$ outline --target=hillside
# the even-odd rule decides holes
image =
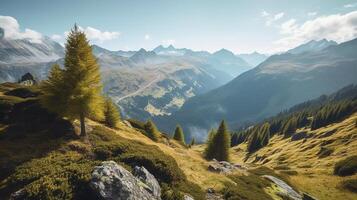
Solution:
[[[349,84],[357,83],[356,53],[357,45],[357,39],[349,41],[338,45],[328,47],[320,51],[301,54],[289,54],[273,55],[255,68],[240,75],[228,83],[216,89],[202,95],[196,96],[187,101],[180,110],[170,116],[157,118],[156,120],[162,130],[171,130],[177,122],[186,127],[186,131],[192,133],[196,132],[195,137],[205,138],[205,134],[221,120],[225,118],[232,128],[237,128],[245,123],[258,121],[273,115],[298,103],[315,98],[323,94],[329,94]]]
[[[2,167],[0,177],[0,196],[7,196],[23,187],[29,198],[38,198],[87,199],[95,198],[88,185],[92,168],[103,160],[115,160],[129,169],[139,164],[143,165],[158,178],[160,184],[166,183],[182,192],[189,194],[196,199],[219,199],[233,197],[238,197],[246,199],[281,199],[278,194],[281,189],[265,179],[261,178],[262,175],[271,175],[286,181],[297,191],[301,191],[322,199],[335,199],[340,196],[346,199],[352,199],[357,196],[341,187],[341,182],[356,178],[356,175],[349,177],[337,177],[331,174],[335,163],[348,155],[356,155],[355,148],[357,144],[355,139],[357,114],[341,122],[312,131],[300,128],[297,132],[306,131],[313,136],[305,140],[293,141],[276,136],[271,139],[271,143],[248,157],[245,152],[246,145],[242,144],[231,149],[231,162],[244,166],[231,174],[223,174],[210,171],[209,167],[212,163],[205,160],[202,155],[205,145],[198,145],[188,148],[162,135],[160,142],[154,142],[144,135],[141,129],[133,128],[126,122],[120,122],[117,129],[110,129],[98,122],[87,120],[89,133],[88,139],[80,139],[74,135],[78,130],[78,122],[72,124],[53,115],[44,110],[35,102],[39,91],[35,88],[6,83],[1,85],[0,103],[1,119],[0,146],[5,147],[0,150],[0,162]],[[325,157],[319,158],[319,150],[324,147],[333,148],[333,153]],[[325,186],[333,180],[333,185]],[[209,189],[215,193],[205,193]],[[36,116],[36,120],[29,120]]]
[[[356,193],[351,193],[342,187],[342,183],[348,180],[356,180],[357,174],[347,177],[342,177],[333,175],[334,167],[335,163],[348,157],[357,155],[357,129],[356,124],[357,118],[357,113],[342,122],[333,124],[313,131],[307,128],[298,129],[294,135],[304,134],[308,136],[294,139],[276,135],[271,138],[268,145],[251,154],[247,154],[247,147],[246,143],[237,146],[232,149],[234,162],[244,162],[254,164],[252,165],[266,166],[282,173],[289,175],[290,179],[296,187],[311,194],[319,199],[353,199],[357,197]]]

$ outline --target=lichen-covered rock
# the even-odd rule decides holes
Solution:
[[[194,198],[186,194],[184,194],[184,200],[194,200]]]
[[[19,200],[24,199],[26,195],[26,191],[23,189],[21,189],[17,191],[13,193],[12,193],[9,199],[10,200]]]
[[[139,167],[137,166],[134,168],[133,175],[137,178],[142,182],[145,183],[148,187],[145,188],[145,189],[158,199],[160,199],[161,193],[161,188],[158,182],[152,174],[147,171],[144,167]]]
[[[244,170],[245,168],[241,165],[237,164],[233,164],[226,161],[218,161],[215,159],[213,159],[210,163],[208,167],[208,171],[209,170],[213,172],[221,173],[226,174],[230,173],[234,170],[238,170],[239,169]]]
[[[263,178],[265,178],[276,184],[280,189],[280,191],[276,194],[279,196],[283,197],[283,199],[300,200],[302,200],[302,196],[297,192],[290,186],[287,183],[280,179],[273,176],[267,175],[263,175]]]
[[[156,200],[161,198],[156,196],[155,196],[146,189],[151,187],[147,185],[134,176],[128,171],[113,161],[104,161],[100,166],[96,166],[92,174],[92,178],[90,184],[93,190],[97,192],[99,196],[106,200]]]

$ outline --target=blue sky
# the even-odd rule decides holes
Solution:
[[[96,1],[92,0],[65,0],[59,1],[37,0],[28,1],[22,0],[0,0],[0,16],[9,16],[15,19],[19,26],[19,32],[26,32],[26,28],[40,34],[49,36],[63,43],[65,37],[64,32],[68,31],[76,21],[88,34],[91,42],[112,50],[122,49],[127,50],[143,48],[151,49],[161,44],[173,44],[177,47],[183,47],[200,50],[216,51],[224,47],[236,53],[242,53],[255,51],[272,53],[285,50],[310,39],[320,39],[324,37],[342,42],[357,36],[357,0],[351,0],[252,0],[248,1],[230,0],[146,0],[115,1],[111,0]],[[9,27],[9,18],[0,19],[0,26]],[[29,31],[26,35],[32,35]]]

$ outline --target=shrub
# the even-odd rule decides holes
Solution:
[[[152,120],[148,120],[144,127],[148,137],[152,139],[154,141],[158,141],[158,140],[160,136],[160,134],[156,126],[153,122]]]
[[[115,128],[117,124],[120,119],[120,115],[118,109],[114,103],[113,103],[111,99],[107,98],[105,101],[104,106],[104,121],[106,125],[112,128]]]
[[[26,87],[24,88],[17,88],[9,91],[5,93],[5,95],[18,97],[23,98],[37,97],[40,93],[40,91],[35,87]]]
[[[183,144],[185,144],[185,139],[183,131],[180,125],[177,125],[174,133],[173,139],[182,143]]]
[[[325,147],[321,147],[321,148],[317,155],[318,155],[319,158],[324,158],[329,156],[335,151],[331,148]]]
[[[131,125],[133,127],[138,129],[145,130],[145,123],[142,122],[138,120],[134,119],[127,119],[127,120]]]
[[[234,183],[235,184],[230,183],[226,183],[225,186],[222,191],[224,198],[225,199],[229,199],[233,200],[234,199],[255,200],[272,200],[272,197],[264,191],[264,187],[265,188],[271,185],[271,184],[268,180],[261,178],[261,177],[254,174],[250,174],[246,176],[245,175],[241,176],[237,175],[230,175],[229,177]]]
[[[350,180],[346,180],[342,181],[341,185],[342,187],[343,188],[352,192],[357,193],[357,179],[348,179]]]
[[[334,169],[334,174],[336,175],[343,176],[347,176],[355,174],[357,171],[357,155],[353,156],[351,156],[344,159],[336,163]]]

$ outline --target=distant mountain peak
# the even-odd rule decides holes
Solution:
[[[223,54],[227,55],[231,55],[235,56],[234,53],[224,48],[221,49],[213,53],[215,55],[223,55]]]
[[[319,51],[326,48],[330,46],[334,46],[338,44],[338,43],[332,40],[327,40],[325,37],[324,39],[318,40],[311,40],[294,48],[287,51],[287,53],[296,54],[298,54],[308,52],[314,52]]]

